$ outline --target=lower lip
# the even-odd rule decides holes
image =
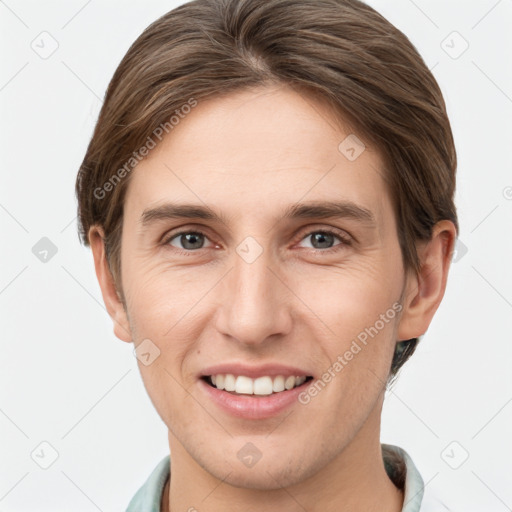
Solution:
[[[225,411],[234,416],[246,419],[264,419],[274,417],[298,401],[298,395],[304,391],[314,379],[307,381],[301,385],[289,390],[268,395],[236,395],[216,388],[211,386],[201,378],[198,383],[210,399]]]

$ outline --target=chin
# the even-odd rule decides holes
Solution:
[[[220,464],[218,460],[204,460],[201,466],[209,473],[226,484],[239,488],[268,491],[277,490],[299,484],[320,470],[323,463],[320,456],[309,466],[307,465],[300,447],[290,447],[287,457],[283,451],[278,455],[274,452],[266,461],[264,456],[251,467],[247,467],[235,457]]]
[[[233,471],[224,481],[226,483],[234,487],[264,491],[278,490],[287,487],[300,483],[305,478],[294,469],[291,473],[289,468],[281,466],[270,465],[270,467],[263,466],[257,469],[253,468],[238,472]]]

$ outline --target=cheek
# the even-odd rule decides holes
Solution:
[[[137,265],[132,265],[125,270],[129,278],[125,287],[128,311],[133,337],[137,344],[148,339],[158,348],[159,356],[154,365],[148,366],[140,365],[142,375],[153,373],[158,374],[167,370],[180,381],[183,379],[181,366],[188,353],[194,350],[194,342],[198,339],[201,326],[199,322],[191,321],[196,313],[196,307],[212,285],[207,279],[199,279],[194,271],[164,268],[140,261]]]
[[[188,267],[173,267],[162,259],[141,258],[130,262],[126,266],[126,288],[128,305],[140,327],[149,328],[152,332],[159,331],[159,336],[163,336],[176,324],[187,315],[215,283],[212,273]]]
[[[403,287],[403,277],[398,268],[394,271],[386,266],[384,262],[360,260],[357,264],[334,267],[303,267],[300,272],[296,272],[289,286],[296,294],[310,309],[315,316],[341,338],[346,339],[347,335],[355,336],[363,329],[372,325],[379,319],[381,314],[385,314],[399,298]]]
[[[312,354],[319,350],[323,352],[322,363],[326,373],[331,367],[331,372],[344,376],[333,386],[357,395],[368,386],[380,385],[379,380],[385,383],[396,341],[396,328],[401,305],[398,301],[403,285],[403,277],[399,266],[388,264],[385,260],[369,259],[364,262],[361,258],[356,265],[334,268],[311,267],[308,272],[301,273],[290,286],[309,308],[300,322],[307,325],[318,347],[311,347]],[[338,361],[337,372],[331,366]]]
[[[127,305],[133,337],[139,347],[150,347],[151,360],[150,364],[145,364],[143,357],[139,356],[138,365],[144,385],[155,408],[164,422],[168,425],[180,424],[187,421],[187,416],[183,417],[182,409],[172,408],[171,403],[187,403],[190,397],[186,390],[196,379],[187,365],[191,354],[196,351],[196,345],[202,327],[200,322],[194,321],[194,307],[206,292],[208,283],[200,284],[191,272],[164,271],[141,264],[134,268],[127,291]]]

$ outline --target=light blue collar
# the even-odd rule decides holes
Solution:
[[[429,512],[421,506],[424,495],[424,483],[422,478],[411,458],[406,451],[397,446],[386,444],[382,444],[383,457],[385,462],[386,469],[391,478],[390,452],[398,456],[405,464],[405,476],[404,501],[402,512]],[[167,455],[160,461],[144,484],[139,489],[130,502],[126,512],[160,512],[160,508],[162,496],[165,484],[170,475],[170,455]]]

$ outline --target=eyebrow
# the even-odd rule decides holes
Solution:
[[[312,201],[308,202],[292,204],[286,208],[281,216],[283,220],[304,219],[346,218],[358,221],[372,227],[376,227],[376,219],[373,213],[368,209],[351,201]],[[226,224],[228,219],[223,215],[219,214],[205,206],[193,204],[186,204],[166,203],[153,208],[145,209],[142,214],[140,220],[144,228],[156,221],[172,219],[198,219],[209,220]]]

